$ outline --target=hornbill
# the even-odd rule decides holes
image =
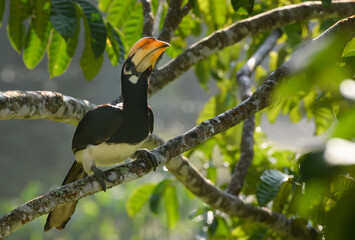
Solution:
[[[151,37],[147,37],[141,39],[133,45],[129,53],[127,58],[122,67],[121,76],[122,96],[123,102],[116,105],[107,104],[98,106],[88,111],[77,127],[72,142],[72,149],[76,160],[67,174],[62,184],[63,185],[76,181],[93,173],[104,191],[106,190],[105,180],[110,182],[106,175],[96,166],[106,166],[115,164],[123,161],[131,156],[144,158],[149,164],[155,168],[157,164],[154,157],[146,150],[140,148],[147,137],[153,130],[153,113],[150,107],[147,103],[147,98],[148,82],[157,59],[170,45],[165,42],[157,40]],[[64,228],[74,212],[78,201],[74,201],[63,205],[55,209],[48,215],[44,230],[47,231],[54,227],[60,230]]]

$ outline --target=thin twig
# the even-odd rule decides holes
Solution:
[[[277,40],[281,37],[282,33],[283,32],[279,29],[275,29],[270,35],[247,62],[242,67],[237,73],[236,75],[237,81],[239,85],[240,93],[242,101],[243,101],[250,97],[251,95],[251,82],[250,78],[256,69],[257,66],[261,64],[261,63],[274,47],[276,43]]]
[[[256,116],[252,115],[244,121],[242,132],[242,135],[240,147],[240,157],[237,163],[233,172],[231,180],[225,191],[233,195],[238,196],[243,186],[244,179],[247,173],[252,161],[254,154],[253,148],[254,144],[255,117]],[[255,70],[258,65],[263,61],[268,54],[274,47],[278,38],[281,37],[282,33],[280,29],[276,29],[278,30],[273,31],[270,35],[241,69],[237,72],[236,77],[239,87],[241,97],[242,101],[243,101],[250,97],[252,93],[251,86],[251,81],[250,77]]]
[[[149,36],[153,36],[154,17],[153,15],[152,8],[151,0],[141,0],[143,9],[144,24],[143,27],[143,37]]]
[[[192,7],[188,2],[184,5],[182,9],[181,8],[182,2],[184,1],[180,0],[170,0],[170,3],[168,11],[164,21],[163,27],[158,37],[158,39],[168,42],[170,42],[171,39],[178,27],[182,20],[184,16],[186,16],[191,9]]]
[[[161,19],[163,11],[163,5],[165,2],[165,0],[159,0],[158,3],[158,7],[156,13],[155,20],[153,28],[153,36],[157,36],[159,31]]]

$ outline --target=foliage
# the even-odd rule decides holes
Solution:
[[[64,73],[67,69],[74,55],[78,41],[80,29],[80,20],[83,19],[84,35],[85,33],[84,41],[85,43],[81,58],[81,65],[85,78],[90,80],[96,76],[100,69],[103,61],[103,56],[105,48],[113,65],[123,61],[124,49],[120,35],[117,29],[102,18],[102,15],[96,7],[84,0],[52,0],[31,1],[29,0],[16,0],[10,2],[8,29],[8,36],[12,46],[18,53],[23,53],[23,59],[25,64],[29,69],[33,69],[41,62],[46,51],[48,52],[48,68],[50,77],[55,77]],[[4,11],[4,6],[0,10]]]
[[[149,203],[151,201],[149,191],[153,191],[159,183],[151,180],[143,179],[136,182],[128,183],[121,187],[109,190],[81,200],[77,207],[75,215],[64,231],[57,231],[43,232],[43,227],[46,219],[43,217],[32,223],[26,225],[8,238],[11,239],[65,239],[69,240],[82,239],[167,239],[171,236],[193,238],[193,232],[182,223],[177,221],[176,214],[169,215],[166,211],[166,206],[169,203],[163,198],[171,198],[171,193],[161,196],[162,200],[159,205],[157,215],[151,214]],[[24,202],[34,198],[47,190],[41,182],[30,181],[24,188],[23,192],[17,197],[12,199],[8,198],[1,198],[0,203],[0,214],[2,215]],[[189,215],[189,209],[197,208],[201,204],[195,199],[191,199],[191,196],[182,191],[182,187],[171,181],[170,187],[181,193],[176,199],[179,204],[184,203],[185,209],[178,212],[180,219],[188,219]],[[134,208],[141,206],[134,216],[130,216],[130,210],[128,210],[128,205]],[[137,191],[144,192],[147,201],[143,202],[139,199]],[[190,221],[189,225],[192,229],[198,224]],[[172,228],[167,220],[171,217],[170,223],[174,223],[175,218],[175,223]],[[175,205],[171,205],[170,208],[175,209]]]
[[[346,46],[338,46],[336,39],[323,45],[323,50],[309,58],[304,71],[291,76],[276,91],[271,108],[256,116],[258,126],[264,113],[271,123],[281,114],[287,114],[292,122],[296,123],[305,118],[314,123],[316,135],[328,133],[330,139],[321,149],[299,156],[299,153],[274,148],[262,132],[255,131],[254,159],[244,183],[241,198],[252,205],[269,207],[272,211],[295,218],[296,223],[311,225],[325,234],[330,239],[348,239],[355,234],[349,223],[353,222],[354,182],[354,158],[343,160],[341,147],[334,147],[332,140],[341,138],[349,153],[355,137],[354,124],[355,114],[354,93],[341,86],[346,83],[354,88],[355,39],[350,40]],[[99,0],[95,6],[83,0],[43,0],[39,1],[23,0],[11,0],[7,30],[12,47],[19,53],[23,53],[24,64],[31,69],[37,66],[47,50],[49,77],[59,76],[67,70],[75,54],[80,38],[80,27],[84,28],[84,47],[81,54],[81,65],[85,78],[91,80],[100,71],[105,50],[113,66],[123,62],[125,52],[141,36],[143,21],[141,2],[134,0],[121,1]],[[196,238],[223,239],[231,238],[246,239],[270,239],[275,237],[268,229],[234,218],[204,205],[185,189],[170,174],[162,173],[163,180],[136,185],[128,185],[127,192],[114,193],[109,198],[100,193],[80,204],[79,215],[84,216],[81,224],[72,222],[75,233],[87,231],[87,235],[83,234],[70,238],[90,236],[100,238],[119,235],[127,228],[133,228],[138,232],[128,236],[133,239],[144,238],[146,229],[155,226],[150,221],[160,221],[167,231],[181,230],[181,221],[186,225],[194,223]],[[235,74],[263,42],[269,33],[262,33],[240,42],[229,48],[219,52],[196,64],[194,70],[202,88],[208,91],[212,79],[218,92],[210,97],[197,118],[198,123],[222,113],[239,103]],[[171,42],[172,47],[166,53],[173,59],[186,48],[186,41],[191,35],[202,37],[250,15],[261,13],[281,5],[286,5],[289,1],[253,1],[198,0],[189,2],[195,8],[182,21]],[[186,154],[191,162],[201,165],[202,173],[221,189],[225,188],[241,154],[240,143],[242,126],[239,125],[210,139]],[[263,81],[267,72],[275,70],[304,42],[320,34],[336,20],[294,23],[283,28],[283,34],[278,43],[279,48],[269,54],[269,64],[260,65],[255,74],[255,83]],[[38,193],[38,186],[34,184],[23,192],[24,199],[28,200]],[[168,11],[168,3],[162,3],[162,20]],[[116,218],[116,212],[126,212],[128,216],[122,220]],[[0,1],[0,17],[4,11],[4,1]],[[153,13],[157,12],[159,5],[153,0]],[[323,6],[329,6],[332,1],[322,0]],[[2,201],[1,206],[5,209],[12,209]],[[101,222],[98,227],[89,221]],[[65,233],[65,238],[70,240],[69,233]],[[187,211],[191,211],[187,220]]]

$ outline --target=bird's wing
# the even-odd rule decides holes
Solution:
[[[153,132],[154,124],[154,117],[153,112],[150,106],[148,104],[148,108],[149,124],[149,133],[152,133]]]
[[[97,145],[103,142],[114,134],[122,126],[123,122],[123,112],[121,108],[117,106],[107,105],[101,105],[87,112],[83,119],[79,123],[75,132],[72,143],[72,148],[73,152],[75,152],[86,148],[89,144],[93,145]]]

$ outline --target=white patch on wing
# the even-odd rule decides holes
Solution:
[[[139,147],[141,147],[145,140],[135,145],[127,144],[123,143],[117,144],[112,144],[102,143],[98,145],[88,145],[88,147],[75,153],[75,157],[78,162],[83,164],[84,169],[88,174],[92,174],[91,168],[93,165],[98,166],[108,166],[116,164],[125,161],[129,157],[134,154]]]
[[[133,76],[130,76],[129,81],[134,84],[136,84],[137,83],[139,78],[135,75],[131,75]]]

